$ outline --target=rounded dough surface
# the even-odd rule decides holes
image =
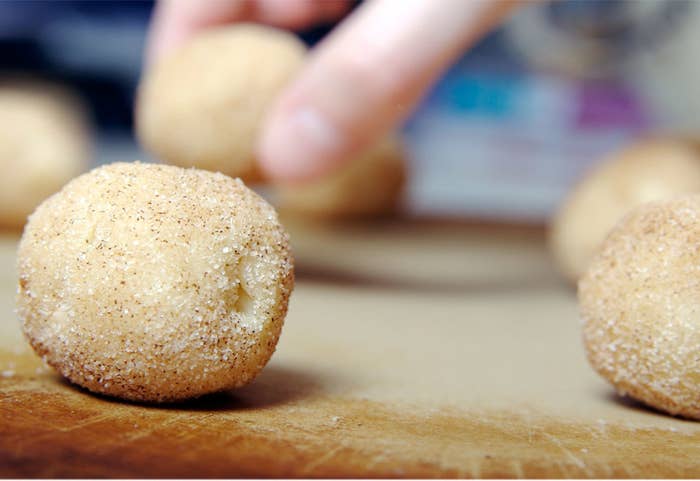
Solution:
[[[660,410],[700,420],[700,195],[693,194],[672,200],[660,201],[640,206],[627,215],[608,236],[579,285],[579,302],[583,325],[583,338],[589,361],[596,371],[613,384],[619,391]]]
[[[323,178],[309,183],[290,186],[278,186],[274,188],[275,201],[281,210],[314,217],[333,218],[372,216],[393,213],[398,208],[406,181],[407,170],[403,148],[398,137],[388,137],[363,153],[345,166]]]
[[[244,385],[255,377],[271,357],[279,337],[293,284],[293,263],[286,234],[273,208],[239,181],[220,174],[170,166],[134,163],[118,163],[102,167],[76,178],[42,204],[30,218],[18,250],[18,312],[24,332],[35,351],[69,380],[90,390],[130,400],[158,402],[180,400]]]
[[[607,234],[628,211],[642,203],[694,192],[700,192],[700,154],[696,145],[689,141],[669,139],[648,139],[637,142],[611,155],[585,177],[568,196],[552,222],[549,235],[550,246],[557,264],[564,275],[574,282],[585,272],[588,264]]]
[[[25,223],[28,215],[46,198],[57,191],[68,181],[86,170],[89,164],[90,148],[87,121],[79,101],[67,91],[57,86],[34,81],[26,82],[0,83],[0,194],[0,226],[20,229]]]
[[[208,30],[196,36],[181,48],[159,61],[147,71],[140,85],[136,113],[137,133],[144,146],[159,159],[165,162],[186,167],[192,166],[250,180],[259,178],[254,159],[254,145],[265,111],[277,95],[299,70],[306,53],[304,44],[290,33],[258,25],[241,24]]]

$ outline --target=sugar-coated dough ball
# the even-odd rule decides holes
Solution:
[[[18,251],[18,312],[24,332],[35,351],[69,380],[95,392],[137,401],[175,401],[239,386],[251,381],[270,359],[279,337],[293,284],[293,263],[286,234],[273,208],[245,185],[222,174],[170,166],[134,163],[118,163],[102,167],[76,178],[42,204],[29,219]]]
[[[589,360],[593,367],[620,391],[649,405],[669,413],[700,419],[700,195],[694,195],[642,205],[629,213],[608,236],[579,284],[579,299],[585,345]]]
[[[68,181],[86,170],[89,164],[90,146],[87,122],[79,101],[66,91],[54,85],[35,82],[17,82],[0,83],[0,227],[22,228],[28,215],[47,197],[56,192]]]
[[[254,155],[254,144],[265,112],[276,96],[300,68],[306,52],[304,44],[290,33],[258,25],[239,24],[205,31],[148,69],[141,83],[138,98],[136,117],[138,136],[145,147],[161,161],[187,167],[193,166],[247,179],[258,178]]]
[[[611,155],[580,182],[570,194],[553,220],[550,231],[550,246],[559,267],[566,277],[575,282],[585,271],[588,264],[607,234],[624,214],[641,203],[667,198],[686,193],[700,192],[700,155],[697,145],[677,138],[641,140]]]
[[[336,218],[374,216],[392,213],[398,208],[406,181],[406,165],[404,153],[401,143],[397,137],[388,137],[360,155],[341,169],[315,181],[291,186],[278,186],[273,193],[276,203],[282,210],[315,217]]]

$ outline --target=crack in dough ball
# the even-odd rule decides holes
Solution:
[[[289,186],[275,186],[272,193],[274,202],[282,211],[320,218],[338,218],[378,216],[395,212],[399,206],[406,181],[407,170],[403,148],[399,138],[393,136],[384,139],[339,170],[321,179],[307,183]]]
[[[72,178],[88,169],[90,154],[90,144],[86,117],[79,101],[67,91],[57,86],[33,81],[0,83],[0,167],[3,173],[0,177],[0,227],[18,228],[24,225],[29,214],[46,198],[57,191]]]
[[[671,414],[700,419],[700,195],[693,195],[642,205],[628,214],[609,235],[579,285],[579,300],[583,326],[583,338],[589,361],[596,371],[609,381],[622,393]]]
[[[254,145],[265,112],[276,96],[298,71],[306,54],[306,47],[292,34],[265,26],[241,24],[208,30],[195,37],[181,48],[158,62],[147,71],[139,89],[136,117],[138,136],[145,147],[161,161],[186,167],[192,166],[250,180],[257,180],[259,176],[254,157]]]
[[[243,184],[222,174],[170,166],[134,163],[115,163],[81,175],[43,203],[29,219],[18,250],[18,312],[25,335],[37,353],[69,380],[94,392],[137,401],[177,401],[240,386],[250,382],[268,362],[278,341],[293,285],[293,263],[286,234],[273,208]]]
[[[574,282],[584,273],[590,261],[608,233],[627,212],[642,203],[676,196],[680,194],[700,192],[700,153],[697,145],[689,141],[669,138],[643,140],[612,154],[582,180],[570,194],[553,220],[549,234],[550,247],[559,268],[566,277]]]

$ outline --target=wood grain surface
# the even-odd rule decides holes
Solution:
[[[224,477],[243,476],[277,476],[642,477],[700,477],[700,424],[660,414],[618,396],[587,367],[580,341],[574,292],[552,272],[540,229],[395,223],[366,225],[320,225],[288,221],[298,259],[299,279],[278,351],[258,379],[248,387],[178,405],[154,406],[131,404],[92,395],[65,382],[33,355],[20,335],[13,309],[15,288],[14,257],[16,237],[4,236],[0,247],[0,476]]]

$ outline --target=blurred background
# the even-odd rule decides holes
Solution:
[[[694,59],[700,45],[700,2],[681,0],[607,0],[541,2],[522,9],[457,62],[438,83],[404,127],[412,173],[408,187],[407,212],[412,215],[534,223],[544,223],[576,177],[604,154],[648,131],[694,132],[700,129],[697,112],[700,107],[700,66]],[[93,163],[149,158],[136,145],[132,129],[132,110],[142,62],[142,53],[153,1],[1,1],[0,6],[0,67],[4,74],[24,74],[59,82],[75,90],[83,99],[96,134]],[[332,24],[299,34],[311,46],[332,28]]]

